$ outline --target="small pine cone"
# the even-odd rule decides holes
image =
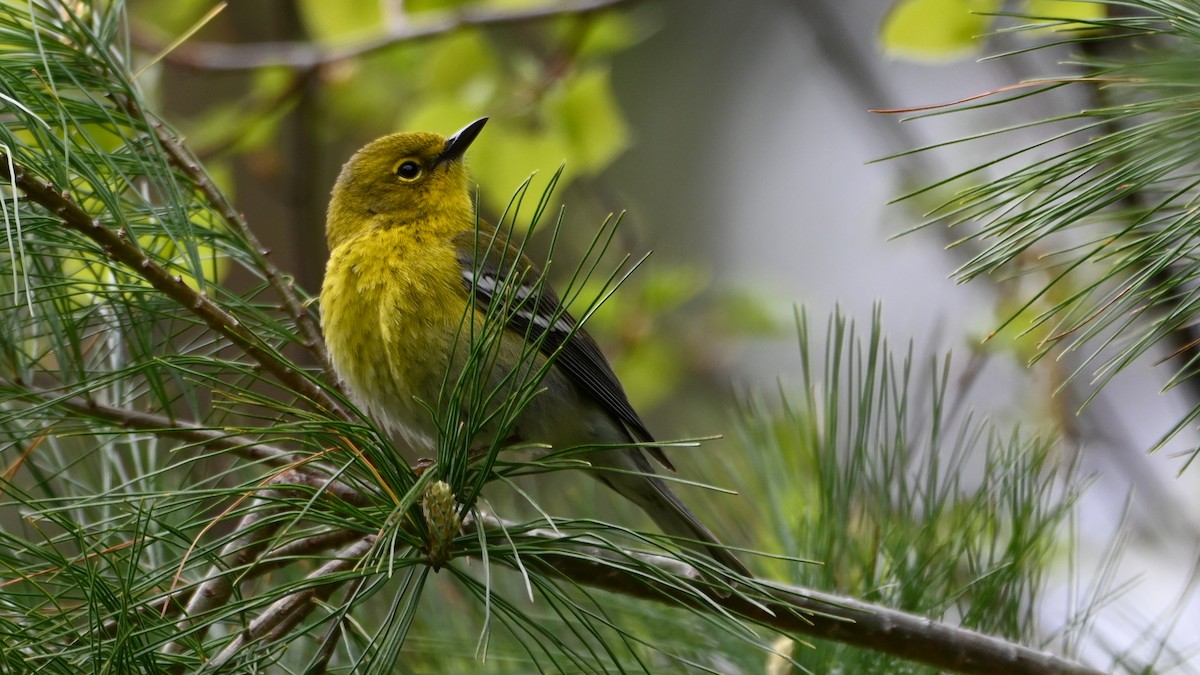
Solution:
[[[422,499],[422,509],[429,533],[428,552],[429,563],[437,571],[449,560],[449,550],[451,542],[461,529],[461,519],[458,513],[458,506],[450,486],[441,480],[427,486]]]

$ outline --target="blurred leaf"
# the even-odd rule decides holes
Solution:
[[[543,190],[549,177],[570,153],[567,143],[557,134],[510,117],[492,117],[484,131],[473,144],[467,156],[467,162],[473,181],[480,186],[481,206],[490,217],[497,218],[505,211],[513,194],[519,185],[533,174],[539,174],[532,180],[530,192],[536,194]],[[426,130],[449,135],[471,121],[488,114],[486,106],[477,106],[456,96],[443,96],[430,100],[405,119],[402,128],[413,130]],[[561,179],[564,184],[570,181],[575,173],[569,164]],[[523,214],[528,215],[530,209],[523,209]]]
[[[1028,0],[1028,6],[1027,13],[1031,16],[1048,17],[1086,21],[1101,19],[1107,17],[1107,8],[1104,3],[1079,0]]]
[[[1090,30],[1101,30],[1091,22],[1104,20],[1107,16],[1107,7],[1104,3],[1079,0],[1029,0],[1025,13],[1037,23],[1047,26],[1027,34],[1031,37],[1043,31],[1056,32]]]
[[[685,360],[680,357],[678,346],[664,336],[660,336],[639,342],[633,347],[622,352],[615,361],[614,368],[636,409],[648,409],[658,405],[675,393],[683,381]]]
[[[404,4],[404,9],[409,12],[415,13],[450,9],[472,4],[481,4],[479,3],[473,3],[472,0],[407,0]]]
[[[234,100],[224,100],[204,110],[193,122],[189,132],[189,140],[195,146],[202,149],[228,145],[233,151],[246,151],[264,147],[272,143],[276,138],[280,121],[290,109],[290,105],[274,105],[274,101],[282,96],[287,89],[293,86],[293,72],[286,68],[264,68],[253,72],[254,85],[251,93],[246,99]]]
[[[486,208],[496,214],[503,212],[518,185],[536,172],[530,191],[535,194],[542,191],[549,177],[570,155],[570,148],[565,138],[551,128],[536,127],[516,119],[502,117],[491,121],[485,131],[473,145],[468,156],[468,162],[473,175],[482,188],[481,193]],[[579,172],[569,161],[561,179],[561,185],[569,184]]]
[[[477,109],[451,97],[443,97],[426,103],[405,116],[402,129],[414,131],[420,130],[449,135],[480,116]],[[494,125],[490,123],[472,146],[467,156],[473,175],[478,174],[474,164],[478,149],[490,135]]]
[[[439,41],[421,65],[420,70],[422,85],[436,95],[451,95],[460,97],[475,105],[482,105],[491,99],[502,75],[498,65],[500,58],[493,50],[480,31],[470,30],[458,32]]]
[[[131,13],[135,15],[138,21],[151,24],[157,29],[169,34],[179,33],[189,28],[208,11],[212,9],[215,0],[175,0],[171,2],[162,2],[158,0],[143,0],[131,3],[133,8]]]
[[[884,52],[890,56],[915,60],[939,62],[964,57],[980,48],[979,36],[987,32],[991,17],[985,15],[1000,10],[1000,0],[902,0],[895,4],[885,18],[881,32],[881,42]]]
[[[625,50],[641,41],[650,34],[649,28],[626,13],[605,13],[597,16],[575,19],[588,22],[585,34],[576,49],[576,54],[582,57],[608,56]],[[571,28],[564,23],[565,28]]]
[[[743,288],[731,288],[722,290],[712,304],[710,312],[712,325],[721,335],[762,336],[777,336],[785,334],[785,328],[790,328],[792,321],[790,303],[783,298],[773,297],[771,291],[765,289],[760,291]],[[783,312],[781,308],[788,308],[787,312]]]
[[[709,286],[710,280],[709,275],[697,267],[684,265],[656,265],[653,272],[640,275],[644,281],[637,292],[646,311],[657,313],[676,308],[694,298]]]
[[[1054,282],[1050,275],[1032,274],[1027,276],[1014,279],[1000,287],[1002,292],[997,302],[994,316],[989,320],[989,327],[1000,326],[982,338],[989,349],[1012,353],[1022,364],[1034,363],[1045,351],[1047,343],[1053,340],[1053,335],[1059,327],[1045,320],[1063,303],[1069,303],[1071,297],[1079,291],[1068,279]],[[1031,302],[1030,297],[1044,287],[1045,293],[1037,294]]]
[[[347,129],[355,129],[354,140],[363,143],[378,135],[403,130],[396,122],[398,114],[402,118],[420,98],[414,94],[418,87],[419,74],[428,60],[431,46],[426,44],[411,44],[383,51],[322,69],[321,74],[326,100],[337,102],[327,108],[335,123],[321,130],[331,139],[345,140]],[[337,123],[348,125],[339,129]]]
[[[551,105],[572,152],[567,161],[582,173],[594,174],[604,169],[629,146],[629,132],[623,116],[616,103],[611,85],[610,74],[607,68],[592,68],[578,74],[567,81],[560,98]]]
[[[484,4],[492,8],[515,9],[535,7],[543,7],[547,5],[546,0],[487,0]]]
[[[344,42],[351,38],[379,32],[383,29],[383,4],[377,0],[342,0],[338,2],[328,2],[324,0],[299,0],[298,7],[308,33],[312,39],[322,42]]]

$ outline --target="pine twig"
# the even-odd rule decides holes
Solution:
[[[214,658],[210,665],[215,670],[219,670],[229,663],[242,649],[261,640],[273,641],[285,635],[316,608],[319,602],[327,599],[343,583],[350,579],[320,582],[323,578],[352,569],[373,547],[377,536],[372,534],[363,536],[357,541],[343,549],[339,555],[308,575],[306,579],[315,582],[312,586],[286,596],[272,604],[250,623],[248,627]]]
[[[244,533],[231,541],[223,547],[219,555],[219,563],[212,567],[205,580],[195,590],[187,604],[182,617],[176,626],[176,634],[181,637],[192,629],[196,619],[224,605],[232,597],[237,585],[232,577],[246,570],[268,545],[282,524],[278,522],[265,525],[259,523],[281,511],[283,507],[273,507],[269,504],[283,497],[282,490],[269,489],[260,493],[249,505],[250,512],[238,522],[236,531]],[[163,646],[164,654],[182,654],[186,647],[185,642],[179,637]],[[202,640],[209,624],[201,622],[187,638],[194,640]]]
[[[256,563],[245,569],[240,577],[241,582],[253,580],[293,563],[299,557],[317,554],[346,544],[362,536],[361,532],[345,529],[332,529],[326,532],[302,538],[286,543],[263,554]],[[187,596],[196,593],[192,586],[174,591],[164,599],[155,601],[155,606],[143,605],[134,610],[135,614],[142,615],[152,612],[169,617],[185,614]],[[108,637],[114,636],[119,625],[117,618],[105,620],[102,635]]]
[[[320,641],[320,647],[309,668],[305,671],[305,675],[322,675],[327,672],[341,638],[347,629],[347,625],[353,622],[348,614],[344,614],[336,621],[332,623]],[[361,577],[346,591],[344,604],[356,596],[367,582],[367,577]]]
[[[231,434],[221,429],[213,428],[157,414],[103,405],[79,396],[64,396],[22,385],[24,399],[30,399],[39,405],[57,406],[86,417],[111,424],[126,430],[135,430],[216,450],[229,451],[248,460],[287,470],[290,483],[314,488],[328,493],[350,504],[363,504],[363,496],[361,492],[313,468],[306,457],[263,442],[251,436]],[[0,384],[15,388],[13,383],[0,379]]]
[[[302,338],[302,345],[316,357],[328,382],[339,382],[333,369],[320,328],[297,295],[293,281],[268,258],[269,250],[264,247],[242,216],[211,180],[181,141],[159,120],[147,117],[147,121],[153,129],[170,162],[186,175],[229,226],[235,230],[247,243],[255,264],[278,295],[288,313],[292,318]]]
[[[332,530],[324,534],[305,538],[267,551],[282,523],[259,524],[264,520],[272,517],[285,508],[270,505],[285,496],[287,486],[295,482],[287,472],[273,478],[270,483],[273,487],[259,493],[250,505],[248,514],[239,521],[236,531],[245,533],[226,544],[219,554],[219,564],[213,566],[206,579],[197,587],[183,612],[183,617],[176,627],[179,635],[191,629],[195,618],[221,607],[233,596],[238,584],[290,563],[293,556],[328,548],[363,537],[362,533],[348,530]],[[186,644],[177,639],[163,647],[164,654],[182,654]],[[204,623],[189,638],[200,639],[208,626]],[[167,598],[167,608],[174,598],[173,594]],[[315,571],[309,578],[318,578]],[[358,550],[352,545],[349,550]]]
[[[135,245],[127,234],[109,229],[97,218],[93,218],[52,184],[34,177],[21,165],[13,163],[11,174],[9,169],[11,157],[0,151],[0,176],[22,191],[33,201],[57,216],[64,227],[79,232],[99,245],[105,254],[124,265],[147,281],[157,290],[200,318],[206,325],[231,341],[290,389],[331,414],[348,421],[354,421],[334,398],[269,345],[265,344],[234,317],[202,293],[191,288],[181,277],[172,275]]]
[[[522,554],[522,564],[574,583],[656,602],[706,611],[724,611],[785,634],[800,634],[848,644],[954,672],[981,675],[1104,675],[1101,671],[1004,640],[885,607],[804,588],[765,582],[749,582],[727,597],[709,591],[703,599],[673,583],[667,583],[649,576],[627,573],[621,569],[632,555],[695,586],[704,583],[697,571],[675,559],[652,555],[617,552],[547,529],[522,530],[522,537],[543,540],[537,554]],[[507,541],[514,527],[489,514],[477,514],[466,527],[480,527],[499,543]]]

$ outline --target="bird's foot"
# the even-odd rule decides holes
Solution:
[[[434,458],[419,458],[416,464],[412,469],[418,478],[427,471],[436,465],[436,461]]]

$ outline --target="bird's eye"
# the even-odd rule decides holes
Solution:
[[[413,161],[404,161],[396,167],[395,172],[401,179],[408,180],[413,180],[420,176],[421,172],[421,168],[419,164]]]

